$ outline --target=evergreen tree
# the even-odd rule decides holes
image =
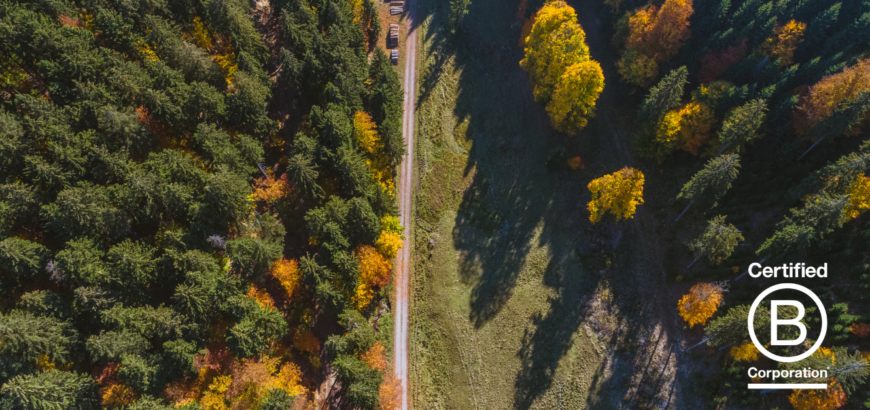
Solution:
[[[689,267],[704,256],[709,264],[718,265],[725,261],[731,254],[740,241],[744,239],[741,233],[731,224],[725,224],[725,216],[720,216],[715,217],[707,222],[707,226],[702,234],[688,245],[690,249],[694,254],[695,259]]]
[[[732,183],[736,178],[739,172],[740,164],[740,157],[736,154],[729,154],[711,159],[704,167],[704,168],[694,175],[691,180],[684,185],[676,199],[686,199],[690,201],[688,205],[676,220],[677,222],[681,217],[693,204],[697,203],[707,207],[715,206],[716,202],[730,189]]]
[[[654,122],[661,118],[669,111],[679,106],[683,95],[684,86],[688,83],[688,71],[685,65],[673,70],[666,76],[655,86],[651,88],[638,113],[638,122]]]
[[[455,33],[459,29],[462,27],[465,17],[468,13],[468,9],[471,4],[471,0],[452,0],[450,4],[449,25],[451,28],[451,32]]]
[[[807,368],[814,369],[829,369],[827,372],[829,377],[835,379],[850,394],[861,385],[863,385],[870,374],[870,363],[861,352],[857,350],[850,354],[848,348],[844,347],[833,347],[827,352],[820,351],[801,361],[793,363],[789,363],[786,368],[796,370]],[[820,379],[816,382],[828,382],[824,379]],[[807,382],[805,378],[802,382]]]
[[[81,410],[92,410],[100,407],[100,402],[97,383],[87,374],[74,372],[61,372],[53,370],[32,374],[19,376],[4,384],[0,390],[0,407],[11,410],[54,410],[58,409]]]
[[[0,384],[19,374],[33,372],[41,356],[53,362],[64,363],[71,359],[70,355],[76,344],[77,333],[68,323],[49,316],[40,316],[21,310],[11,310],[6,314],[0,314],[0,338],[3,342],[3,348],[0,352]]]
[[[710,322],[705,328],[706,337],[710,346],[717,346],[740,345],[750,340],[747,322],[749,315],[749,306],[745,305],[740,305],[733,308],[730,308],[726,314],[710,321]],[[755,318],[753,323],[756,335],[760,336],[769,330],[770,322],[770,312],[765,306],[758,306],[755,313]]]
[[[45,247],[37,243],[17,238],[8,238],[0,241],[0,272],[15,278],[19,278],[25,280],[30,280],[44,275],[46,272],[45,268],[47,263],[48,251]]]
[[[733,111],[724,122],[722,129],[719,134],[718,141],[720,147],[717,156],[727,149],[731,149],[734,153],[739,153],[745,144],[760,136],[758,132],[766,117],[766,101],[762,99],[757,99],[747,103]]]

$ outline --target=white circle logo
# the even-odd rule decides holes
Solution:
[[[820,299],[811,291],[807,288],[798,284],[788,283],[783,283],[768,288],[757,297],[751,306],[749,313],[748,322],[749,334],[753,343],[763,355],[773,360],[786,363],[796,362],[805,359],[817,351],[821,346],[826,334],[827,328],[827,318],[826,311]],[[754,330],[754,320],[755,312],[760,302],[767,296],[776,291],[785,289],[797,290],[809,296],[818,306],[822,321],[822,328],[818,339],[808,351],[800,355],[792,357],[779,356],[770,352],[759,342]],[[806,329],[804,325],[797,322],[803,317],[803,306],[798,302],[791,302],[786,304],[796,304],[800,305],[798,318],[786,321],[777,320],[775,307],[771,309],[771,321],[772,339],[776,341],[776,334],[777,330],[776,323],[779,322],[800,327],[802,336],[805,338],[806,334]],[[778,343],[784,345],[793,345],[797,343]]]

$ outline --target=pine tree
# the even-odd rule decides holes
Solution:
[[[451,28],[451,32],[455,33],[459,29],[462,27],[465,17],[468,13],[468,9],[471,4],[471,0],[452,0],[450,4],[450,10],[449,25]]]
[[[40,276],[44,276],[48,255],[48,250],[43,246],[37,243],[22,239],[16,238],[8,238],[0,241],[0,271],[14,278],[19,278],[25,280],[31,280]]]
[[[745,305],[741,305],[729,309],[727,313],[713,320],[704,328],[706,337],[710,346],[723,346],[740,345],[750,340],[747,324],[747,320],[749,315],[749,306]],[[769,329],[770,317],[770,312],[765,306],[758,306],[755,313],[755,317],[753,323],[756,335],[763,335],[764,331]]]
[[[69,372],[61,372],[53,370],[33,374],[19,376],[4,384],[0,390],[0,407],[11,410],[58,410],[62,409],[77,410],[90,410],[100,407],[97,383],[85,373]]]
[[[725,225],[725,216],[720,216],[715,217],[707,222],[707,226],[703,233],[696,239],[689,244],[689,248],[694,253],[695,259],[687,268],[704,256],[709,264],[718,265],[725,261],[731,254],[738,243],[744,239],[741,233],[731,224]]]
[[[638,118],[638,122],[654,122],[661,118],[669,111],[679,106],[684,91],[683,90],[688,81],[688,71],[685,65],[672,71],[666,76],[655,86],[651,88],[646,98],[639,111]]]
[[[704,168],[694,175],[691,180],[684,185],[676,199],[686,199],[690,201],[688,205],[681,214],[676,218],[678,222],[681,217],[693,204],[697,203],[706,207],[712,207],[730,188],[732,183],[736,178],[739,172],[740,164],[740,157],[736,154],[729,154],[712,159],[706,164]]]
[[[824,167],[805,177],[797,187],[793,189],[791,196],[796,200],[807,195],[818,193],[823,191],[832,194],[845,194],[850,187],[856,180],[864,175],[864,171],[870,166],[870,152],[861,151],[848,154],[841,157],[834,163],[829,163]]]
[[[767,109],[765,100],[761,99],[757,99],[747,103],[731,112],[731,113],[725,121],[719,135],[718,141],[720,148],[716,156],[720,155],[725,150],[730,148],[733,152],[738,153],[742,150],[745,144],[760,136],[758,132],[765,119]]]
[[[0,384],[17,375],[35,370],[39,359],[42,355],[52,362],[64,363],[71,359],[70,354],[76,343],[76,332],[68,323],[52,317],[35,315],[29,312],[18,310],[12,310],[5,314],[0,314],[0,339],[4,345],[0,353]]]

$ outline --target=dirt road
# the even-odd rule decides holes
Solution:
[[[400,219],[404,228],[405,244],[399,253],[397,259],[395,283],[396,293],[394,311],[394,370],[402,385],[402,398],[400,410],[408,410],[408,334],[409,302],[409,272],[411,259],[413,216],[412,201],[414,173],[414,156],[416,81],[417,32],[414,20],[416,11],[416,0],[410,0],[406,2],[408,12],[405,18],[405,27],[408,31],[405,48],[404,97],[403,137],[406,148],[399,175],[400,179],[398,191]]]

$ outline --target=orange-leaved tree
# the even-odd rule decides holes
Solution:
[[[842,387],[835,379],[831,379],[826,389],[794,390],[789,397],[789,401],[796,410],[833,410],[841,407],[846,404],[847,399],[846,394]]]
[[[850,326],[850,332],[854,334],[860,338],[867,338],[870,333],[870,324],[864,323],[855,323]]]
[[[295,260],[288,260],[283,257],[273,264],[269,272],[270,276],[274,277],[279,282],[286,292],[288,299],[293,297],[300,285],[301,279],[301,274],[298,267],[298,262]]]
[[[389,283],[392,266],[390,260],[378,252],[374,247],[367,245],[361,245],[353,251],[359,263],[360,273],[356,291],[352,298],[353,303],[356,308],[361,310],[370,303],[374,295],[374,288],[383,286]]]
[[[587,185],[592,194],[592,200],[588,203],[587,208],[590,212],[590,222],[595,223],[599,222],[605,213],[611,213],[616,221],[632,218],[636,211],[637,205],[643,204],[643,195],[644,176],[642,172],[633,168],[626,167],[621,170],[594,180]]]
[[[819,121],[829,117],[845,102],[858,96],[862,91],[870,90],[870,58],[859,61],[856,65],[845,69],[840,73],[827,76],[811,87],[808,93],[802,100],[796,111],[794,124],[796,132],[802,135]]]
[[[371,368],[380,371],[388,370],[389,364],[385,355],[385,349],[381,341],[376,341],[374,345],[365,352],[361,354],[360,358]]]
[[[721,283],[707,283],[703,282],[695,285],[691,288],[688,294],[684,295],[678,304],[679,313],[689,325],[691,327],[697,324],[705,324],[715,313],[723,301],[723,294],[726,290],[726,285]]]
[[[269,175],[264,178],[259,178],[255,180],[254,187],[254,198],[271,204],[291,196],[294,191],[293,187],[289,180],[289,175],[286,173],[276,179],[274,175]]]
[[[690,36],[689,19],[693,13],[693,7],[692,0],[666,0],[660,8],[652,5],[637,11],[628,21],[628,33],[625,43],[626,50],[617,65],[619,73],[627,82],[640,86],[646,86],[658,72],[658,65],[676,55],[679,49]]]
[[[603,73],[598,63],[590,59],[585,33],[577,21],[577,16],[574,9],[561,0],[555,0],[545,4],[537,13],[529,34],[525,39],[525,57],[520,63],[521,67],[528,72],[531,78],[535,100],[545,105],[555,128],[564,132],[575,131],[585,126],[588,118],[593,116],[595,103],[604,86]]]
[[[401,406],[403,395],[401,382],[393,371],[389,371],[384,374],[383,381],[379,389],[379,397],[378,402],[380,410],[394,410]]]
[[[246,296],[254,300],[265,310],[276,310],[273,298],[263,289],[256,286],[252,284]]]

